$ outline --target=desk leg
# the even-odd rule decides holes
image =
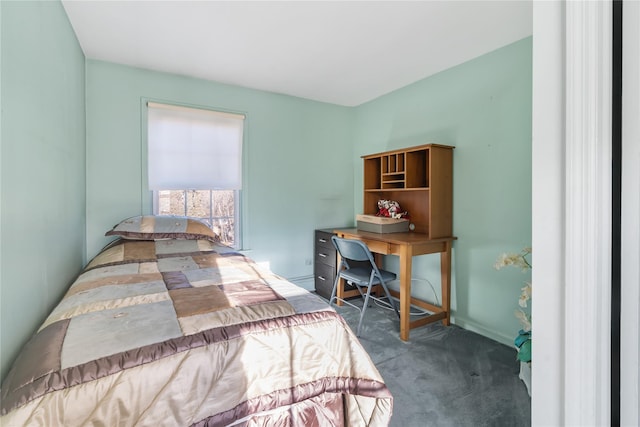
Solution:
[[[400,282],[400,338],[404,341],[408,341],[410,332],[410,320],[411,284],[412,260],[412,247],[409,245],[402,245],[400,248],[399,264]]]
[[[451,284],[451,256],[452,242],[448,241],[446,244],[445,251],[441,253],[441,283],[442,305],[442,309],[446,311],[446,316],[443,320],[443,324],[446,326],[450,325],[450,313],[451,311],[450,306]]]

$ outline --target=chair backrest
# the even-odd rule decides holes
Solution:
[[[351,239],[346,239],[335,236],[332,236],[332,242],[340,255],[344,260],[363,261],[368,261],[375,265],[374,259],[368,247],[362,241]]]

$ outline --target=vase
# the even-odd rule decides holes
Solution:
[[[531,396],[531,362],[520,362],[520,370],[519,377],[524,383],[527,389],[529,396]]]

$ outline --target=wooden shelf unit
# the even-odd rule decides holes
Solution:
[[[364,214],[376,214],[379,199],[394,200],[400,204],[401,208],[409,213],[411,223],[415,226],[413,231],[427,234],[430,239],[452,236],[453,190],[453,151],[454,147],[436,144],[424,145],[363,156],[364,164]]]

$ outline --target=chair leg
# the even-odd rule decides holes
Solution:
[[[373,286],[372,284],[373,280],[373,275],[372,275],[369,282],[365,296],[363,305],[356,333],[356,336],[360,336],[361,327],[362,325],[366,309],[368,306],[371,290]]]
[[[333,304],[334,299],[338,300],[337,299],[336,294],[337,296],[337,287],[340,281],[340,277],[337,273],[332,290],[331,296],[329,300],[329,305]]]
[[[365,299],[365,293],[362,292],[362,287],[360,284],[353,282],[348,282],[357,289],[360,295],[363,300]]]
[[[380,282],[383,288],[387,298],[389,301],[399,319],[400,315],[398,310],[394,301],[391,297],[390,293],[385,283],[380,276]]]

